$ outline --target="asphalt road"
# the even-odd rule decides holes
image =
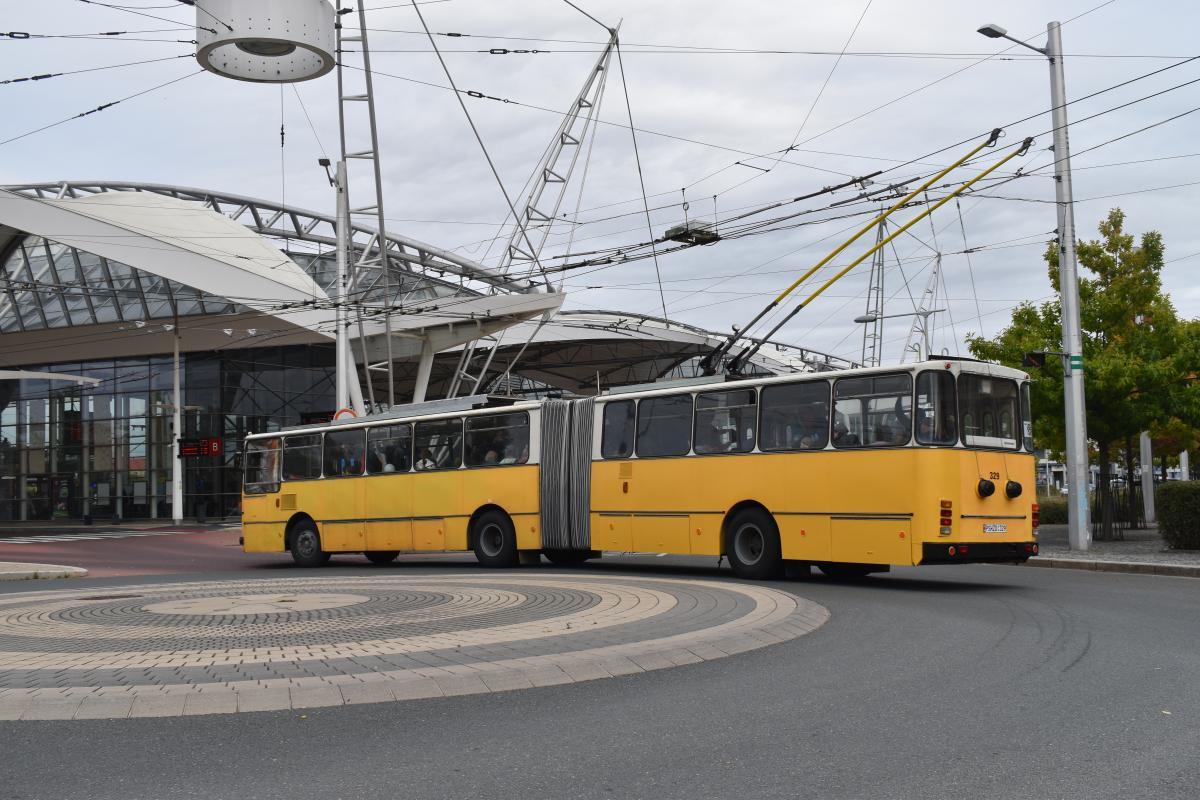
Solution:
[[[902,569],[858,583],[837,583],[818,578],[772,584],[824,604],[833,614],[826,626],[797,640],[712,662],[574,685],[436,700],[287,712],[141,720],[0,723],[0,798],[797,798],[1195,798],[1200,776],[1200,581],[1186,579],[990,566]],[[675,559],[610,559],[588,569],[629,573],[716,575],[713,569]],[[463,561],[392,567],[415,573],[470,569]],[[266,566],[229,577],[290,573],[289,568]],[[123,578],[86,581],[97,586],[130,581]]]

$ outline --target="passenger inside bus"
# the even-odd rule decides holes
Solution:
[[[858,446],[861,442],[860,437],[850,431],[847,425],[845,416],[841,412],[837,412],[834,423],[832,439],[835,446],[844,447]]]

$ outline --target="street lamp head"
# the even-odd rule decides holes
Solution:
[[[978,33],[990,38],[1003,38],[1007,36],[1007,29],[995,24],[987,24],[978,29]]]
[[[855,323],[863,324],[876,322],[879,318],[878,315],[869,314],[856,317],[854,320]]]

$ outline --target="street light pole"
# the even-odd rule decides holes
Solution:
[[[1072,550],[1087,551],[1091,541],[1088,494],[1089,465],[1084,384],[1083,355],[1072,185],[1067,121],[1065,79],[1059,22],[1050,22],[1047,28],[1048,37],[1046,51],[1050,64],[1052,111],[1054,141],[1056,204],[1058,211],[1059,273],[1064,348],[1067,358],[1064,386],[1067,469],[1071,486],[1069,516],[1069,543]]]
[[[1003,27],[988,24],[978,31],[989,38],[1003,38],[1043,54],[1048,58],[1050,70],[1059,263],[1059,273],[1063,347],[1065,352],[1064,397],[1067,481],[1069,486],[1069,543],[1072,550],[1087,551],[1091,542],[1088,496],[1089,465],[1084,384],[1083,352],[1069,145],[1064,63],[1059,22],[1050,22],[1047,27],[1047,47],[1042,49],[1010,36]]]

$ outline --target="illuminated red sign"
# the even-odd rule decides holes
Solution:
[[[181,458],[188,458],[204,456],[219,456],[223,454],[223,440],[218,437],[207,437],[195,439],[179,439],[179,453]]]

